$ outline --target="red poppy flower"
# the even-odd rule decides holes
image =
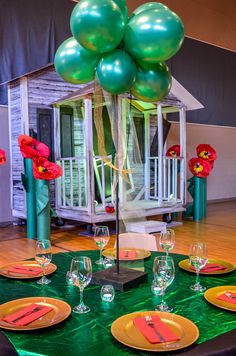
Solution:
[[[20,148],[21,153],[24,158],[33,158],[37,156],[37,152],[35,148],[35,145],[37,141],[33,138],[29,136],[25,135],[21,135],[18,137],[18,141]]]
[[[189,168],[192,174],[195,176],[202,178],[208,177],[212,169],[212,166],[210,162],[199,157],[196,158],[193,158],[189,160]]]
[[[175,145],[171,146],[168,150],[167,149],[166,156],[173,157],[179,157],[180,155],[180,145]]]
[[[0,149],[0,165],[2,165],[6,163],[6,159],[5,152],[4,150]]]
[[[50,162],[44,157],[39,157],[33,160],[33,174],[35,179],[51,180],[60,177],[62,174],[62,167],[52,162]]]
[[[198,157],[200,157],[210,162],[214,162],[215,161],[217,157],[216,152],[209,144],[199,144],[196,149]]]
[[[50,150],[47,145],[46,145],[43,143],[39,141],[36,141],[35,143],[35,147],[37,152],[37,156],[39,157],[43,157],[48,158],[50,154]]]

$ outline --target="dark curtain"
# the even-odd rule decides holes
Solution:
[[[54,54],[59,45],[67,38],[71,36],[69,25],[70,15],[75,3],[70,0],[0,0],[0,84],[43,67],[54,61]],[[236,97],[234,88],[236,81],[236,54],[192,39],[186,38],[181,49],[169,62],[172,74],[190,93],[204,105],[205,109],[188,112],[187,119],[190,122],[215,125],[236,126],[236,116],[234,108],[234,104]],[[0,86],[0,104],[7,104],[6,86]]]
[[[0,0],[0,67],[0,84],[22,75],[43,67],[49,63],[54,62],[54,55],[56,50],[63,40],[71,36],[69,25],[70,15],[75,3],[70,0]],[[6,89],[1,86],[0,96],[2,105],[6,103]]]
[[[229,51],[191,39],[185,38],[183,46],[180,50],[169,62],[170,69],[173,76],[198,100],[204,105],[204,109],[197,110],[188,112],[187,117],[188,122],[216,125],[231,126],[236,126],[236,113],[235,108],[236,94],[235,90],[236,76],[236,53]]]

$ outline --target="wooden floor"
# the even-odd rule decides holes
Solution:
[[[176,236],[176,243],[172,253],[188,254],[189,245],[194,241],[203,241],[208,244],[209,257],[221,258],[230,262],[236,265],[236,201],[224,203],[210,204],[208,208],[207,218],[199,223],[191,221],[184,221],[182,225],[175,228]],[[17,226],[0,227],[0,265],[7,263],[29,258],[34,257],[35,241],[26,238],[26,228]],[[72,251],[97,249],[92,237],[84,236],[80,235],[87,230],[77,226],[67,226],[60,228],[52,228],[52,237],[53,253]],[[112,236],[109,243],[108,247],[114,247],[114,236]]]

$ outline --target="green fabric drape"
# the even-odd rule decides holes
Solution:
[[[114,320],[127,313],[145,310],[153,310],[157,304],[159,299],[151,293],[152,269],[153,260],[156,255],[161,255],[161,253],[152,253],[151,257],[145,261],[145,268],[149,276],[149,282],[126,292],[116,291],[115,300],[111,303],[102,302],[100,298],[100,286],[90,285],[84,289],[84,301],[92,308],[90,313],[83,315],[72,314],[67,320],[53,327],[32,332],[13,332],[3,331],[14,345],[21,356],[33,355],[62,356],[70,356],[81,355],[92,356],[101,354],[104,356],[153,355],[153,353],[145,353],[125,346],[114,339],[110,332],[110,327]],[[208,303],[204,298],[202,293],[197,294],[188,288],[195,280],[195,274],[183,271],[178,266],[178,262],[187,256],[171,254],[174,258],[176,270],[176,277],[173,283],[167,290],[166,299],[174,308],[174,313],[184,316],[193,321],[198,327],[201,335],[196,343],[202,343],[219,335],[236,328],[236,322],[235,313],[218,308]],[[44,286],[37,285],[35,279],[29,280],[12,280],[0,276],[0,302],[4,303],[10,300],[20,298],[32,296],[47,296],[61,299],[69,303],[72,307],[79,303],[79,290],[75,287],[66,285],[65,274],[69,269],[71,258],[75,256],[84,255],[92,258],[94,271],[99,270],[95,263],[100,251],[80,251],[82,252],[60,253],[53,256],[52,262],[57,265],[58,269],[50,278],[52,281],[50,285]],[[226,275],[201,276],[201,282],[208,288],[223,285],[236,285],[236,271]]]

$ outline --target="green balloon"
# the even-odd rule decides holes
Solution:
[[[75,84],[81,84],[86,83],[94,79],[95,70],[101,56],[89,51],[84,48],[72,37],[62,43],[58,49],[55,55],[54,62],[55,68],[58,74],[66,81]]]
[[[144,69],[138,67],[136,79],[131,89],[131,93],[138,99],[147,102],[157,102],[163,99],[167,95],[170,90],[171,86],[171,75],[169,70],[166,64],[162,62],[150,65]]]
[[[176,14],[169,10],[151,9],[142,12],[132,17],[128,22],[124,36],[125,50],[131,54],[134,59],[152,63],[169,59],[179,50],[182,44],[184,36],[184,29],[182,21]]]
[[[128,19],[128,9],[127,5],[126,0],[113,0],[119,7],[121,10],[125,20],[126,23]]]
[[[136,65],[134,61],[125,51],[117,49],[106,55],[101,59],[97,67],[96,71],[96,75],[99,82],[102,88],[106,91],[112,94],[120,94],[129,91],[135,79],[137,70]]]
[[[76,40],[85,48],[96,53],[104,53],[109,52],[116,48],[122,40],[124,33],[126,21],[119,6],[112,0],[81,0],[75,7],[72,12],[70,22],[71,31]]]
[[[152,9],[151,10],[157,9],[162,10],[169,10],[169,8],[165,5],[161,3],[155,2],[150,2],[143,4],[134,10],[130,17],[130,18],[144,11]]]

